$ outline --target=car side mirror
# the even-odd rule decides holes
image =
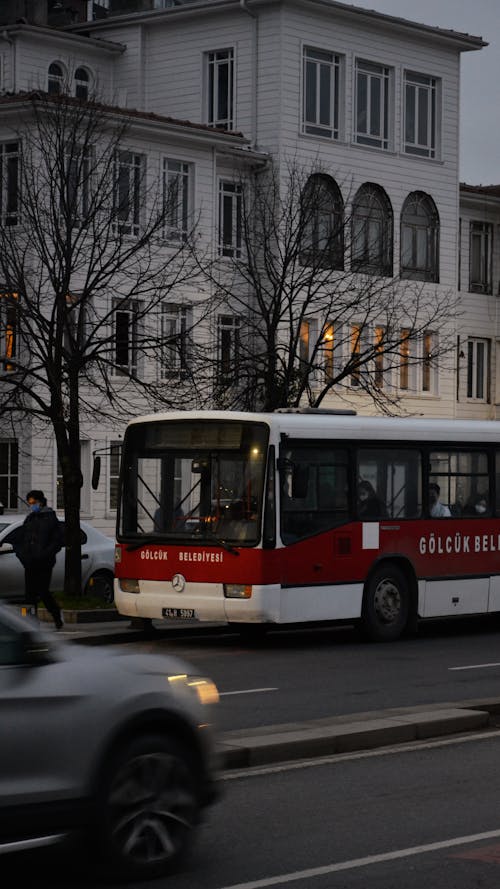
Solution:
[[[11,543],[4,543],[0,544],[0,555],[3,554],[11,553],[15,550],[14,549]]]

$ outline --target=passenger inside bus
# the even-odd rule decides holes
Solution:
[[[471,516],[478,515],[485,515],[488,511],[488,501],[486,495],[478,493],[469,500],[464,509],[464,514]]]
[[[387,509],[385,505],[376,493],[371,483],[366,480],[361,480],[358,485],[358,514],[360,518],[365,519],[373,518],[374,519],[387,517]]]
[[[451,512],[448,506],[440,502],[440,486],[434,482],[429,485],[429,499],[430,515],[433,517],[451,517]]]

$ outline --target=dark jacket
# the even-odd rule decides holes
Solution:
[[[53,509],[46,506],[41,508],[39,512],[30,512],[16,534],[13,546],[17,556],[25,567],[35,562],[42,562],[48,565],[54,565],[56,554],[62,547],[63,541],[62,528]]]

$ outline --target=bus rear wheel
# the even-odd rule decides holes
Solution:
[[[361,621],[361,626],[363,634],[368,640],[377,642],[392,641],[399,638],[405,629],[408,621],[410,602],[410,593],[408,581],[403,571],[395,564],[390,561],[377,567],[367,582],[364,594]]]

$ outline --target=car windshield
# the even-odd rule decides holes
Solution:
[[[255,545],[260,538],[261,515],[268,434],[268,428],[262,424],[237,422],[193,421],[159,421],[155,423],[131,425],[125,438],[122,474],[122,493],[119,526],[119,537],[135,541],[144,536],[152,540],[170,539],[218,541]]]

